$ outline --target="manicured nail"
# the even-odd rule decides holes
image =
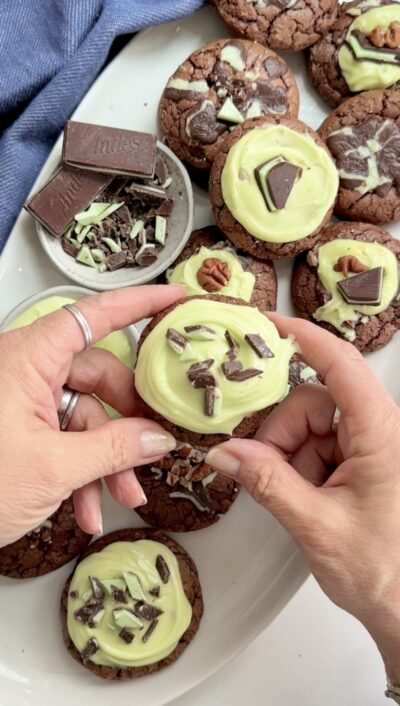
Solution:
[[[140,440],[142,455],[143,458],[149,458],[163,455],[176,448],[176,441],[172,435],[167,432],[158,432],[146,430],[141,433]]]
[[[215,447],[209,451],[205,459],[206,463],[212,466],[225,475],[232,477],[236,477],[240,469],[240,460],[232,454],[221,448]]]
[[[103,534],[103,523],[101,510],[99,510],[96,524],[97,526],[95,533],[96,536],[101,537]]]
[[[148,501],[146,496],[142,488],[140,488],[141,493],[140,494],[140,502],[138,506],[141,506],[139,507],[146,505]]]

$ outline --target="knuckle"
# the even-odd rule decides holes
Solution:
[[[261,463],[253,469],[250,492],[254,500],[261,505],[267,505],[273,495],[273,490],[275,483],[276,473],[276,469],[273,464]]]
[[[110,424],[109,428],[110,442],[109,446],[110,450],[110,466],[113,473],[130,468],[133,465],[132,460],[132,445],[131,441],[120,427],[118,424]]]

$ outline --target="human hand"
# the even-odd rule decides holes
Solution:
[[[0,386],[2,403],[0,409],[0,547],[12,542],[47,519],[74,490],[75,517],[82,528],[89,533],[102,534],[101,500],[103,475],[113,497],[124,506],[134,507],[144,503],[146,499],[132,469],[136,465],[153,462],[175,447],[175,440],[156,423],[140,417],[140,405],[134,389],[133,373],[110,353],[97,349],[81,352],[84,347],[83,335],[76,321],[66,310],[60,309],[30,326],[0,335]],[[183,287],[159,285],[129,288],[82,299],[76,304],[89,323],[95,342],[113,331],[150,316],[173,303],[184,295]],[[60,432],[57,412],[64,384],[82,393],[67,432]],[[101,405],[92,394],[114,407],[125,418],[110,421]]]
[[[327,386],[303,385],[295,390],[271,413],[258,432],[255,440],[232,440],[214,448],[208,453],[207,462],[244,486],[256,501],[272,512],[299,545],[322,589],[336,604],[352,614],[364,624],[378,644],[392,682],[400,685],[400,556],[399,547],[400,525],[400,410],[375,377],[362,357],[354,347],[308,322],[270,314],[282,335],[294,334],[307,363],[320,373]],[[341,412],[337,428],[332,429],[336,406]]]

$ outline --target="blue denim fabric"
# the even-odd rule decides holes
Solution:
[[[203,4],[203,0],[0,0],[0,126],[8,125],[0,139],[0,253],[4,246],[13,224],[27,195],[51,148],[68,118],[87,91],[103,64],[113,41],[117,36],[137,31],[149,26],[172,20],[195,11]],[[10,124],[14,113],[19,116]]]

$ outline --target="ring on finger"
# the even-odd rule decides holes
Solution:
[[[64,387],[62,393],[60,405],[58,411],[58,415],[60,427],[60,431],[65,431],[69,424],[73,415],[79,399],[80,393],[71,389],[67,387]]]

